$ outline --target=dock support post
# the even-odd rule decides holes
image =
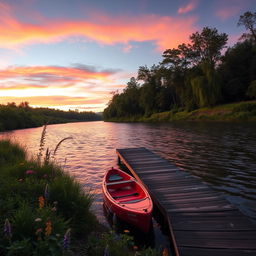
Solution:
[[[119,156],[118,157],[118,165],[121,165],[121,160]]]

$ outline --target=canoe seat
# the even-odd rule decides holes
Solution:
[[[117,196],[113,196],[114,199],[117,199],[131,196],[136,196],[140,194],[136,192],[137,193],[133,193],[124,195]]]
[[[114,182],[106,183],[106,185],[112,185],[121,184],[133,182],[133,180],[123,180],[125,181],[120,181]]]
[[[133,204],[131,203],[136,203],[144,200],[148,198],[148,197],[144,198],[136,199],[133,200],[123,201],[119,203],[126,204],[131,204],[129,203]]]
[[[112,182],[113,181],[119,181],[123,179],[123,177],[117,174],[113,174],[109,176],[108,180]]]

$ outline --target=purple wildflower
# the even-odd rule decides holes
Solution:
[[[104,256],[109,256],[109,248],[107,244],[104,250]]]
[[[5,236],[8,236],[6,237],[11,238],[12,234],[11,225],[8,219],[6,219],[4,225],[4,232]]]
[[[47,200],[49,197],[49,188],[48,184],[46,184],[44,194],[45,199]]]
[[[64,237],[62,245],[63,249],[65,250],[69,249],[71,237],[71,229],[69,228],[66,232],[64,236]]]

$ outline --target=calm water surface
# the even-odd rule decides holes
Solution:
[[[198,176],[216,190],[222,192],[227,199],[236,206],[253,221],[256,222],[256,123],[186,123],[164,124],[118,123],[91,122],[84,123],[74,123],[55,125],[48,125],[47,130],[46,147],[53,149],[60,140],[71,135],[73,139],[65,141],[61,146],[57,154],[59,163],[72,175],[76,177],[86,189],[90,189],[96,194],[93,209],[102,223],[106,223],[102,208],[101,183],[105,170],[112,166],[117,166],[116,148],[131,147],[146,147],[176,164],[180,169]],[[0,134],[4,137],[9,137],[19,142],[26,147],[29,153],[34,154],[38,152],[39,144],[42,128],[34,128],[30,129],[18,130]]]

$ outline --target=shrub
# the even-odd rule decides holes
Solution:
[[[256,80],[255,80],[251,82],[250,85],[247,90],[246,95],[251,98],[256,98]]]
[[[243,103],[239,104],[240,105],[234,107],[232,112],[234,113],[237,112],[252,112],[256,113],[256,103]]]

